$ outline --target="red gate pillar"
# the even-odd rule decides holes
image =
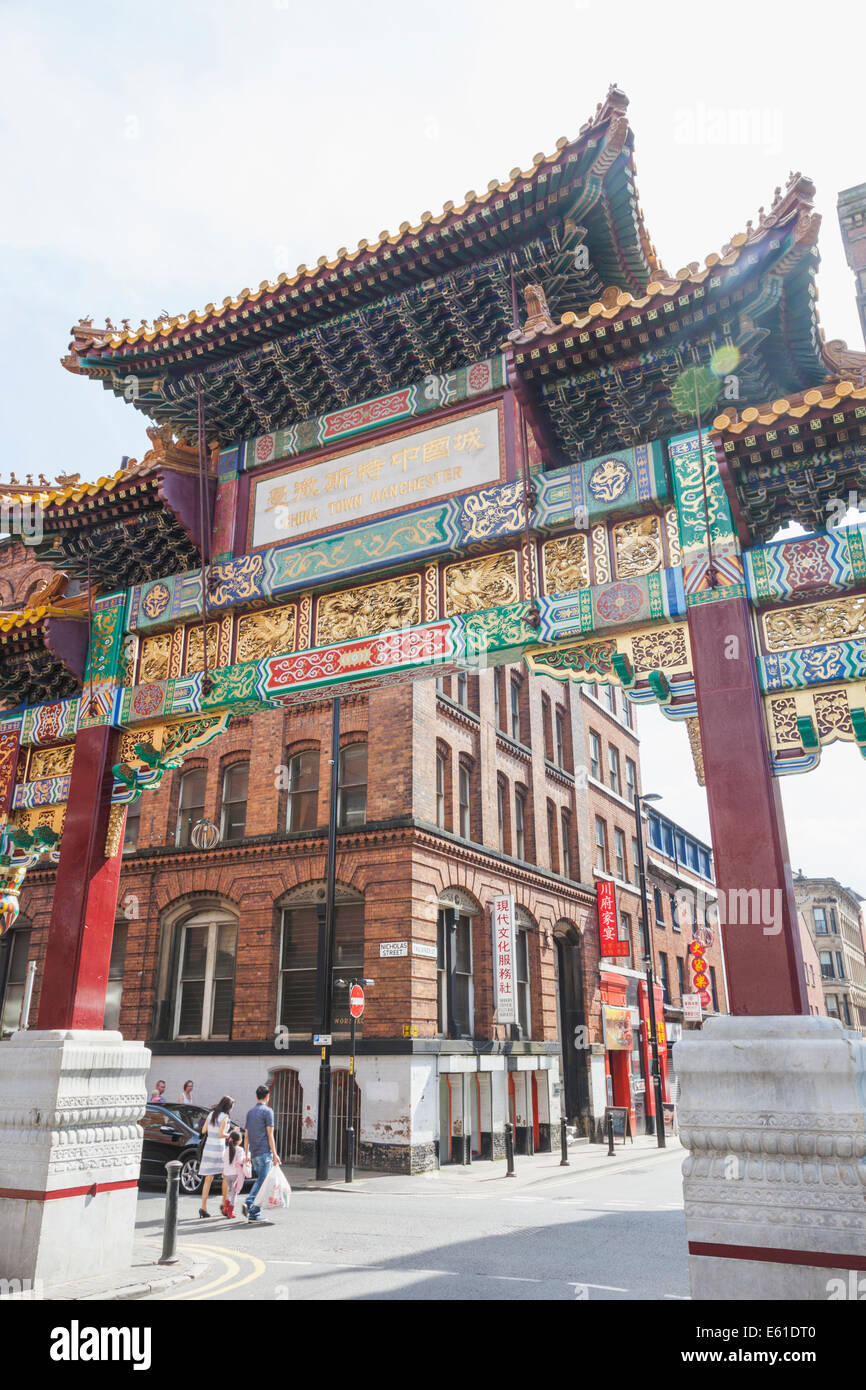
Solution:
[[[692,1298],[703,1301],[827,1299],[866,1266],[866,1213],[863,1202],[864,1124],[862,1079],[866,1071],[866,1045],[834,1020],[808,1016],[797,916],[780,801],[769,755],[751,613],[746,601],[741,553],[712,445],[692,435],[672,440],[670,450],[683,555],[684,579],[729,990],[734,1017],[712,1016],[701,1030],[687,1032],[675,1046],[680,1140],[688,1152],[682,1168]]]
[[[37,1024],[38,1029],[102,1029],[122,855],[118,853],[108,859],[106,849],[113,781],[112,766],[118,759],[119,732],[104,724],[78,731],[50,921]]]
[[[786,1015],[808,1013],[795,901],[778,788],[772,776],[749,609],[746,599],[740,546],[712,443],[694,432],[669,441],[669,455],[676,498],[692,656],[719,901],[719,911],[732,1014],[739,1015]]]
[[[688,616],[720,912],[731,1012],[736,1015],[809,1014],[788,849],[777,783],[771,772],[747,600],[737,597],[690,607]]]
[[[142,1135],[136,1124],[143,1111],[150,1054],[143,1044],[103,1030],[106,990],[121,865],[120,817],[116,811],[111,825],[112,764],[117,761],[119,733],[107,724],[95,724],[77,733],[44,968],[37,1028],[17,1032],[0,1050],[0,1111],[8,1120],[0,1129],[0,1275],[52,1283],[129,1267],[132,1256]]]

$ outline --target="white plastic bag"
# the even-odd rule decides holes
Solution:
[[[256,1205],[263,1209],[274,1210],[288,1208],[291,1194],[290,1185],[284,1176],[280,1167],[272,1166],[267,1175],[257,1195]]]

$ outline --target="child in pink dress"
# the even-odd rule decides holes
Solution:
[[[233,1218],[235,1214],[234,1207],[235,1200],[242,1190],[245,1178],[244,1169],[244,1150],[239,1130],[232,1129],[227,1137],[223,1167],[223,1203],[220,1211],[228,1218]]]

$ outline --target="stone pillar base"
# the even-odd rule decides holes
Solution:
[[[142,1043],[125,1041],[117,1031],[20,1031],[0,1047],[0,1278],[55,1283],[124,1267],[131,1264],[142,1135],[138,1122],[146,1103],[145,1079],[151,1055]]]
[[[701,1031],[686,1033],[673,1052],[680,1086],[679,1138],[690,1153],[682,1165],[692,1298],[702,1300],[824,1300],[847,1297],[850,1284],[866,1277],[866,1042],[834,1019],[798,1016],[720,1017],[709,1019]]]

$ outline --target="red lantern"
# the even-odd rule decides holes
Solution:
[[[696,973],[694,977],[694,986],[699,991],[703,991],[707,989],[709,982],[707,975],[700,973]]]
[[[692,968],[695,973],[705,973],[707,969],[707,964],[705,958],[701,955],[695,955],[692,960]]]

